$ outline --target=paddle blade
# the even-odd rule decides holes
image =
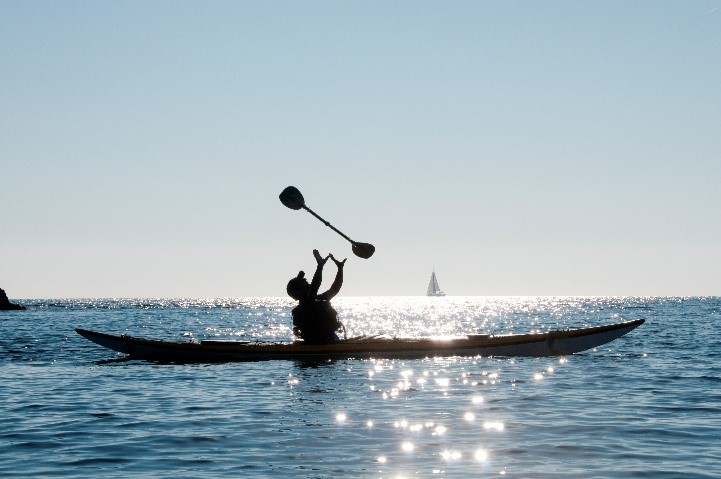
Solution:
[[[294,210],[299,210],[304,207],[305,204],[303,196],[300,191],[296,188],[292,186],[289,186],[280,193],[279,198],[282,203],[287,207]]]
[[[366,259],[370,258],[375,252],[375,247],[371,244],[354,242],[352,245],[352,250],[355,255],[361,258]]]

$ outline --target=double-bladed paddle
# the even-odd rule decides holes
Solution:
[[[356,242],[347,236],[306,206],[303,196],[299,190],[293,186],[289,186],[283,190],[279,196],[280,201],[287,207],[294,210],[304,209],[318,219],[327,226],[347,240],[352,244],[352,250],[355,255],[361,258],[368,259],[374,254],[375,248],[372,244]]]

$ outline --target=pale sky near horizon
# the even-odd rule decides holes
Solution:
[[[314,271],[313,248],[348,258],[343,295],[424,295],[432,268],[449,295],[721,295],[721,1],[388,2],[12,1],[0,1],[0,285],[11,298],[284,296],[286,281],[300,270]],[[355,240],[373,243],[378,252],[368,261],[353,256],[349,244],[307,213],[282,207],[277,195],[287,185],[298,186],[310,207]],[[326,286],[335,271],[329,264]]]

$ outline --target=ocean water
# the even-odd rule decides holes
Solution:
[[[602,324],[645,317],[646,323],[624,337],[592,351],[561,358],[516,358],[490,357],[407,360],[348,360],[314,363],[290,361],[208,364],[165,364],[127,359],[77,336],[74,327],[163,339],[291,340],[290,301],[282,298],[27,300],[28,311],[0,312],[0,477],[325,478],[456,478],[479,477],[530,478],[721,478],[721,298],[372,297],[335,299],[334,304],[351,335],[370,334],[413,336],[522,332]]]

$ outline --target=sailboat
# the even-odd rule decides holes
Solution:
[[[445,296],[445,294],[440,288],[436,277],[435,270],[433,270],[428,287],[427,292],[427,296]]]

